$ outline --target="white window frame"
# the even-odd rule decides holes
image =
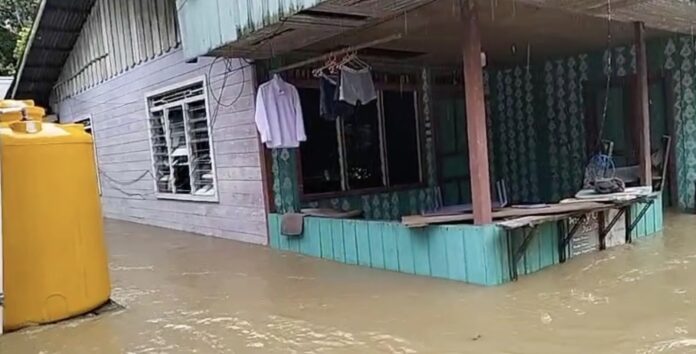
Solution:
[[[92,138],[93,152],[97,179],[99,195],[102,196],[102,189],[101,176],[97,148],[96,138],[94,126],[94,121],[91,115],[87,115],[87,116],[74,121],[73,124],[81,124],[85,127],[85,131],[89,130],[88,135],[89,133]],[[85,126],[85,122],[89,122],[89,127]]]
[[[219,203],[219,185],[218,183],[214,149],[214,142],[211,124],[210,106],[207,80],[205,76],[200,76],[195,78],[187,80],[146,93],[144,98],[145,102],[147,124],[148,128],[148,139],[150,148],[151,162],[151,167],[154,191],[157,199],[199,202]],[[157,183],[157,170],[155,166],[156,159],[154,153],[151,119],[151,113],[157,111],[176,106],[182,106],[184,109],[184,122],[188,128],[186,112],[184,105],[191,102],[200,100],[199,98],[191,99],[191,98],[178,101],[178,104],[169,104],[158,107],[153,110],[150,107],[150,99],[155,96],[161,95],[171,91],[175,91],[194,84],[201,84],[203,89],[202,99],[204,100],[204,104],[207,120],[208,136],[210,149],[211,171],[213,182],[214,194],[203,196],[193,194],[193,185],[191,194],[160,193]],[[187,136],[187,146],[189,144]],[[189,162],[191,158],[189,154]]]

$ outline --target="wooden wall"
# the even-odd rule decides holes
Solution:
[[[220,97],[225,75],[225,61],[213,62],[213,58],[201,58],[195,63],[187,63],[181,50],[177,50],[139,65],[113,79],[89,89],[71,98],[58,102],[57,109],[61,122],[69,122],[92,117],[103,194],[102,199],[105,216],[112,218],[261,244],[267,243],[267,232],[261,174],[259,148],[254,120],[254,70],[242,60],[232,59],[233,72],[228,75],[219,107],[213,96]],[[208,105],[211,116],[218,110],[213,129],[214,150],[219,196],[219,203],[183,202],[157,199],[151,174],[147,174],[152,168],[145,97],[147,93],[192,79],[208,77]],[[244,70],[238,70],[244,64]]]
[[[343,263],[410,274],[440,278],[488,286],[500,285],[510,281],[510,266],[507,255],[508,249],[507,238],[503,229],[494,225],[481,226],[455,225],[432,226],[420,229],[409,229],[396,222],[315,218],[306,217],[303,237],[287,237],[280,234],[282,215],[270,214],[269,219],[270,244],[273,248]],[[527,275],[559,263],[558,250],[558,228],[554,222],[539,227],[538,232],[517,266],[518,274]],[[662,202],[660,198],[640,222],[634,232],[634,240],[662,231]],[[512,239],[516,249],[522,241],[521,232],[517,232]],[[631,215],[636,216],[641,206],[634,206]]]
[[[163,54],[179,46],[181,39],[176,15],[175,0],[97,0],[90,14],[54,88],[52,102],[59,101],[95,86],[140,64]]]

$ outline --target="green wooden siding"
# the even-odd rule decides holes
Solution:
[[[654,235],[660,232],[664,229],[664,207],[663,196],[660,196],[648,210],[645,215],[637,225],[632,235],[634,240]],[[631,211],[632,222],[633,222],[644,205],[639,205],[632,206]]]
[[[321,3],[324,0],[178,0],[177,5],[185,56],[189,58],[205,55],[211,51],[224,45],[238,40],[244,36],[279,22],[281,18],[286,17]]]
[[[283,237],[280,231],[281,215],[271,214],[269,218],[270,243],[273,248],[325,259],[342,263],[417,275],[428,276],[488,286],[499,285],[510,281],[507,238],[504,230],[496,225],[479,226],[465,225],[432,226],[420,229],[409,229],[398,223],[381,221],[347,220],[309,217],[305,219],[305,231],[302,237]],[[522,275],[531,274],[558,263],[558,230],[556,222],[538,226],[537,234],[517,266],[518,274]],[[663,209],[661,197],[649,210],[634,231],[633,238],[638,239],[660,232],[663,228]],[[514,233],[513,247],[517,248],[522,241],[522,231]],[[638,204],[631,209],[631,215],[635,218],[642,206]]]
[[[398,223],[381,221],[347,220],[316,218],[305,218],[305,234],[298,238],[280,236],[280,215],[272,213],[269,217],[270,238],[271,246],[274,248],[343,263],[413,274],[461,281],[484,285],[497,285],[507,281],[506,250],[500,227],[492,226],[437,226],[421,229],[409,229]]]

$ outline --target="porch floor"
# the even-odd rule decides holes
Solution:
[[[696,239],[690,237],[696,221],[691,215],[666,215],[665,237],[640,240],[634,244],[575,258],[570,262],[498,288],[483,288],[459,283],[351,266],[234,242],[117,221],[107,221],[114,300],[127,308],[119,312],[30,329],[0,337],[0,353],[252,353],[329,352],[333,353],[504,352],[649,352],[686,350],[694,342],[683,338],[696,331],[696,323],[688,320],[696,285],[692,280],[696,273]]]

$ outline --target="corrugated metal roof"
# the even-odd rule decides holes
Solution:
[[[41,105],[47,106],[52,89],[57,80],[66,61],[96,0],[42,0],[32,32],[15,80],[11,97],[35,99]]]

